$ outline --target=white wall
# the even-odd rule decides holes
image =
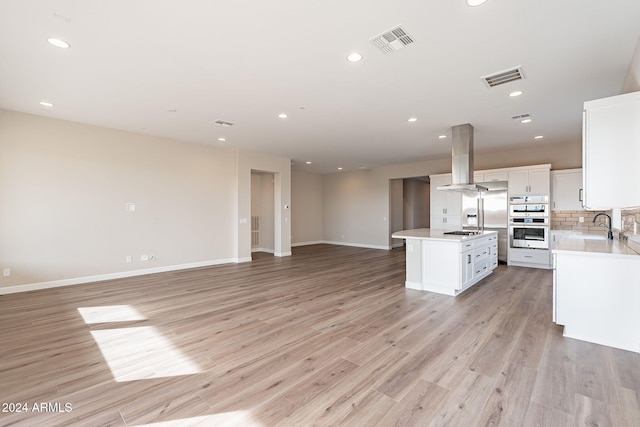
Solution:
[[[389,179],[374,170],[360,170],[356,171],[325,175],[323,192],[324,196],[323,219],[324,240],[330,243],[389,249],[389,234],[390,230],[389,221]]]
[[[253,152],[237,151],[237,184],[234,214],[236,220],[234,228],[234,258],[240,262],[251,260],[251,171],[269,172],[274,174],[274,256],[291,256],[291,172],[290,159]]]
[[[406,213],[406,204],[403,202],[405,190],[405,181],[401,179],[393,179],[389,181],[390,205],[390,227],[389,234],[406,229],[405,225]],[[401,246],[404,244],[404,239],[392,239],[390,236],[390,244],[392,247]]]
[[[279,204],[290,203],[290,160],[103,128],[4,110],[0,110],[0,268],[11,268],[11,277],[0,277],[0,293],[188,267],[250,260],[250,227],[251,169],[276,172],[274,198]],[[282,255],[290,254],[290,217],[279,208],[275,226],[274,248]],[[131,202],[137,204],[135,213],[126,212],[125,205]],[[142,262],[140,255],[155,255],[157,260]],[[132,256],[132,263],[124,262],[127,256]]]
[[[632,58],[631,63],[624,82],[621,93],[629,93],[631,92],[640,91],[640,40],[639,40]]]
[[[300,245],[320,243],[324,240],[323,235],[323,175],[299,171],[292,171],[291,194],[292,199],[291,214],[292,246]]]

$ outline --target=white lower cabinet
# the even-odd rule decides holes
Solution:
[[[640,269],[640,256],[622,256],[572,252],[568,251],[554,251],[553,258],[554,265],[553,284],[553,322],[564,326],[563,336],[636,352],[640,352],[640,277],[637,273]]]
[[[550,251],[547,249],[539,249],[517,248],[509,248],[509,265],[542,268],[550,269]]]

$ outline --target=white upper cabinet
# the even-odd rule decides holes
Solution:
[[[508,189],[510,195],[548,195],[550,190],[550,168],[534,168],[528,169],[512,170],[508,172]]]
[[[583,168],[584,208],[589,209],[598,209],[624,208],[640,206],[640,168],[637,164],[640,157],[640,91],[627,94],[585,102],[583,121]]]
[[[503,181],[507,181],[508,179],[508,172],[506,171],[496,171],[492,172],[485,172],[484,175],[484,180],[481,182]]]
[[[443,175],[434,175],[430,176],[430,228],[435,229],[442,229],[453,230],[461,228],[461,209],[462,197],[461,193],[454,191],[447,191],[437,190],[437,187],[451,184],[451,174],[445,174]]]
[[[474,182],[477,183],[497,181],[508,181],[508,171],[475,171],[474,174]]]
[[[551,197],[552,199],[552,210],[557,211],[570,211],[583,210],[582,204],[583,196],[582,183],[583,179],[582,174],[582,169],[570,169],[566,170],[551,171],[552,185]]]

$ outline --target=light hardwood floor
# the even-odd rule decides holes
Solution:
[[[457,298],[404,289],[404,249],[389,251],[322,245],[294,248],[293,257],[279,258],[260,253],[248,264],[218,266],[25,293],[0,296],[0,394],[4,412],[0,413],[0,425],[52,426],[56,425],[113,426],[167,425],[282,426],[491,426],[640,426],[640,355],[562,337],[562,329],[551,322],[551,271],[501,266],[489,277]],[[52,404],[35,413],[33,405]]]

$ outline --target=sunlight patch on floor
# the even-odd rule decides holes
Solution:
[[[237,427],[264,427],[264,425],[254,419],[249,411],[236,411],[225,413],[201,416],[147,424],[135,426],[136,427],[178,427],[193,426],[210,427],[214,426]]]
[[[79,307],[78,311],[86,324],[108,323],[117,322],[122,322],[142,320],[147,320],[147,317],[138,312],[135,308],[129,305],[113,305],[111,306]]]
[[[97,330],[91,332],[111,370],[115,380],[119,382],[194,374],[201,372],[200,367],[178,349],[161,333],[153,326]]]
[[[183,353],[162,333],[154,326],[142,326],[140,327],[124,327],[105,329],[98,329],[90,331],[109,367],[116,381],[120,382],[156,378],[195,374],[201,372],[200,366]],[[79,307],[78,311],[86,323],[90,325],[137,321],[149,320],[135,308],[129,305],[113,305],[109,306]]]

